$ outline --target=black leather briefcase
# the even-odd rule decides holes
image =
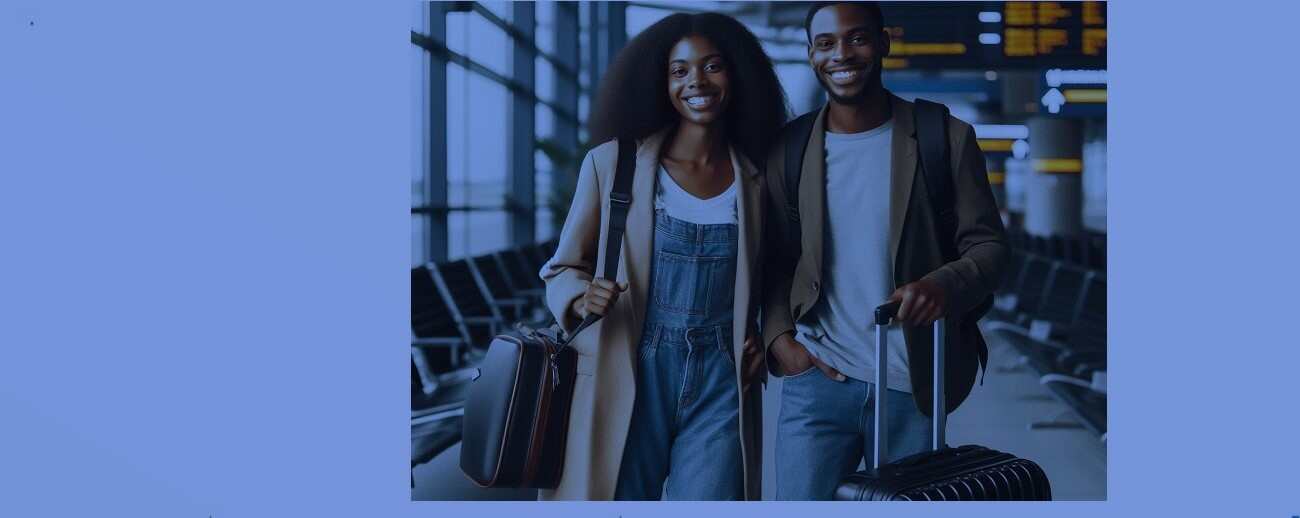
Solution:
[[[887,446],[882,432],[887,426],[882,411],[875,412],[875,459],[872,469],[851,474],[840,483],[833,496],[838,500],[1051,500],[1050,484],[1044,471],[1032,461],[977,445],[948,447],[944,440],[946,421],[943,380],[943,319],[934,323],[934,373],[931,450],[903,458],[896,462],[882,465],[882,459],[887,458]],[[884,326],[888,325],[898,308],[897,302],[877,307],[875,314],[877,352],[877,365],[885,365],[887,344]],[[876,387],[887,387],[885,369],[877,369]],[[877,408],[883,408],[887,390],[877,390]]]
[[[514,487],[555,488],[560,478],[576,371],[577,355],[572,348],[565,347],[550,329],[495,337],[479,367],[479,377],[474,381],[465,406],[464,425],[460,463],[462,472],[482,487]]]
[[[569,419],[576,377],[577,352],[567,344],[573,337],[601,318],[591,313],[566,337],[555,327],[539,330],[523,330],[494,338],[471,386],[464,410],[462,447],[460,461],[462,472],[482,487],[555,489],[562,476]],[[628,210],[631,202],[630,190],[634,169],[635,145],[630,139],[620,139],[617,166],[608,209],[604,216],[608,218],[604,279],[615,279]]]

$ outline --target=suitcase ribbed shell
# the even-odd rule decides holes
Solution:
[[[913,455],[882,467],[879,475],[868,472],[858,472],[846,478],[837,489],[834,496],[836,500],[984,501],[995,500],[1004,501],[1051,500],[1050,485],[1044,471],[1034,462],[980,446],[969,445]]]

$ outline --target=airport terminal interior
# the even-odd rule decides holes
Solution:
[[[807,65],[806,2],[440,2],[412,4],[410,15],[412,120],[411,223],[411,488],[412,500],[535,500],[537,490],[481,489],[460,472],[458,461],[464,403],[474,366],[493,336],[519,323],[546,326],[552,317],[541,303],[545,288],[538,272],[551,255],[569,205],[579,163],[590,145],[586,124],[604,69],[631,37],[663,17],[679,12],[720,12],[736,18],[757,35],[775,65],[794,117],[824,105],[826,96]],[[1104,2],[883,2],[882,8],[893,51],[884,61],[884,86],[905,99],[923,98],[947,104],[953,115],[974,125],[1013,253],[992,309],[980,323],[991,353],[984,380],[948,419],[948,444],[979,444],[1034,460],[1047,472],[1055,500],[1105,500],[1107,496],[1106,289],[1106,8]],[[763,393],[764,459],[771,459],[782,380],[773,376]],[[764,464],[762,498],[774,499],[773,466]]]

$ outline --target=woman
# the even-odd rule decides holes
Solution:
[[[543,269],[549,308],[568,333],[590,312],[604,318],[574,339],[579,361],[563,476],[557,490],[541,492],[542,499],[641,500],[652,499],[699,500],[759,499],[759,442],[761,395],[757,382],[764,371],[762,349],[754,335],[763,190],[757,166],[786,118],[785,98],[770,61],[753,34],[731,17],[710,13],[671,15],[642,32],[618,55],[603,81],[590,125],[593,142],[605,142],[587,153],[555,255]],[[616,280],[592,279],[605,265],[606,212],[619,148],[614,139],[632,139],[637,143],[632,195]]]

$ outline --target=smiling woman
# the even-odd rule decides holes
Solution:
[[[621,51],[603,81],[590,126],[595,147],[587,154],[555,254],[541,271],[551,312],[572,339],[586,374],[575,384],[562,477],[555,489],[541,491],[542,499],[693,500],[739,500],[760,498],[761,377],[764,358],[757,339],[756,317],[759,290],[750,283],[759,267],[758,247],[765,190],[757,165],[786,118],[785,98],[771,63],[754,35],[739,22],[722,14],[674,14],[647,28]],[[611,232],[601,247],[603,229],[614,229],[622,213],[622,247]],[[581,334],[579,322],[589,323],[602,318],[601,332]],[[606,200],[631,199],[618,214]],[[607,278],[595,278],[599,266]]]
[[[755,36],[735,19],[716,13],[688,14],[678,13],[660,20],[633,38],[615,59],[601,83],[596,103],[588,125],[594,144],[620,137],[640,139],[675,124],[684,114],[675,109],[674,102],[687,102],[671,94],[668,83],[672,74],[684,72],[685,66],[678,72],[670,68],[670,57],[685,39],[707,43],[716,55],[707,76],[715,82],[720,70],[731,80],[729,105],[718,110],[727,140],[735,145],[750,159],[758,161],[786,119],[787,111],[785,94],[773,70],[772,63]]]
[[[726,111],[730,82],[729,74],[721,52],[710,40],[701,36],[688,36],[677,43],[671,52],[668,74],[668,94],[673,106],[684,119],[696,124],[707,125],[717,120]]]

